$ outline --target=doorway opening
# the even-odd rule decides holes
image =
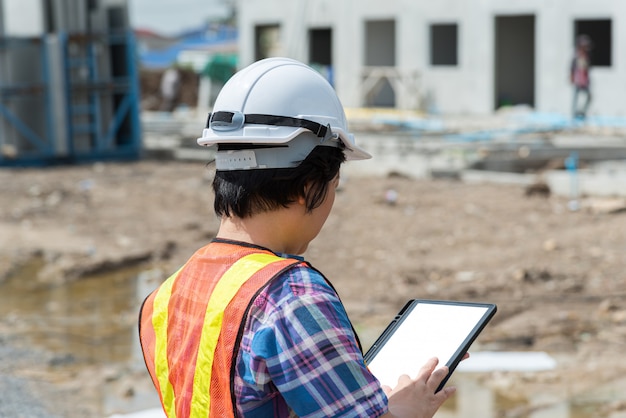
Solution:
[[[365,100],[364,106],[383,107],[395,107],[396,103],[396,95],[389,79],[389,72],[395,72],[396,60],[395,51],[396,47],[395,20],[374,20],[365,22],[365,61],[364,84],[367,85],[364,92]]]
[[[535,103],[535,15],[516,15],[514,16],[495,16],[495,73],[494,105],[495,109],[505,106],[510,106],[523,104],[534,107]]]
[[[329,28],[314,28],[309,30],[309,44],[308,61],[311,66],[317,70],[328,80],[331,85],[334,85],[334,75],[332,63],[332,30]]]
[[[255,61],[274,56],[280,55],[281,48],[280,37],[280,25],[275,24],[273,25],[259,25],[255,27],[255,48],[254,53]]]

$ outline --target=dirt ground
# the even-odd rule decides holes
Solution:
[[[626,373],[626,234],[626,212],[605,210],[592,199],[584,199],[582,211],[568,211],[566,199],[544,194],[528,195],[522,185],[468,184],[453,180],[415,180],[394,174],[381,179],[344,176],[331,217],[305,256],[334,283],[366,345],[371,341],[409,297],[495,302],[499,311],[473,348],[482,350],[547,351],[558,360],[557,370],[534,373],[490,373],[484,383],[510,396],[527,397],[538,391],[549,391],[573,400],[606,383],[616,381]],[[136,264],[157,265],[172,272],[197,248],[205,244],[216,232],[217,222],[212,212],[211,173],[203,162],[144,161],[129,163],[101,163],[83,166],[0,170],[0,281],[39,253],[48,263],[33,280],[58,283],[69,280],[80,280],[85,274]],[[606,406],[606,412],[626,409],[626,402],[618,401]],[[0,317],[0,333],[11,329]],[[397,194],[397,201],[390,201],[391,190]]]

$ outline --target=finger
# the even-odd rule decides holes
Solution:
[[[438,363],[438,358],[434,357],[433,357],[424,364],[421,368],[416,379],[425,382],[429,379],[436,367]]]
[[[427,387],[434,393],[448,374],[449,370],[448,366],[443,366],[433,372],[427,382]]]
[[[397,387],[402,387],[406,386],[412,382],[412,381],[411,377],[406,374],[404,374],[398,377]]]
[[[462,361],[468,359],[470,357],[470,353],[468,352],[466,352],[461,360]]]
[[[442,403],[449,398],[455,393],[456,393],[457,389],[454,385],[449,387],[443,388],[443,389],[435,395],[438,397],[442,397],[441,401]]]

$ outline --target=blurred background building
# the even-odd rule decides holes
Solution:
[[[620,47],[626,37],[625,29],[616,23],[626,14],[626,3],[619,0],[576,1],[566,0],[530,0],[505,2],[493,0],[400,1],[348,0],[342,1],[320,0],[237,0],[237,7],[240,36],[240,66],[271,55],[286,55],[324,68],[345,105],[349,107],[380,106],[459,114],[487,114],[506,105],[527,105],[540,112],[570,113],[572,96],[568,74],[576,36],[585,32],[594,43],[593,54],[592,85],[594,101],[593,111],[606,115],[626,115],[626,102],[622,98],[626,85],[626,78],[620,69],[626,57],[626,49]]]
[[[140,121],[138,111],[139,96],[134,39],[130,26],[127,2],[122,0],[1,0],[0,8],[0,165],[25,164],[42,164],[110,159],[131,159],[139,157],[141,145]]]
[[[140,157],[142,148],[142,117],[161,130],[162,115],[142,113],[163,110],[163,98],[159,88],[164,71],[175,67],[180,72],[181,90],[174,107],[195,108],[200,115],[210,108],[223,83],[238,69],[258,59],[279,55],[295,58],[316,67],[335,88],[347,108],[384,108],[417,111],[425,115],[489,115],[501,108],[521,106],[546,114],[571,115],[573,90],[568,76],[577,35],[587,34],[593,42],[591,79],[592,101],[590,116],[626,117],[626,103],[622,98],[626,80],[620,67],[626,56],[625,48],[619,48],[626,36],[618,21],[626,12],[626,3],[619,0],[552,0],[531,0],[504,2],[493,0],[400,1],[344,0],[223,0],[171,2],[160,0],[0,0],[0,165],[81,161]],[[164,23],[177,21],[175,29],[161,30],[145,23],[158,18]],[[171,130],[180,130],[179,125],[171,125]]]

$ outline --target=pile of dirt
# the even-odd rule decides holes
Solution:
[[[473,349],[546,351],[560,360],[557,369],[536,374],[490,374],[485,380],[494,387],[515,392],[520,396],[542,390],[573,398],[625,374],[626,362],[622,354],[626,337],[626,213],[622,211],[595,211],[592,199],[584,200],[581,211],[569,211],[566,199],[549,195],[528,195],[522,186],[494,184],[466,184],[453,180],[417,180],[399,176],[365,178],[344,176],[331,215],[319,236],[314,240],[305,256],[334,283],[365,343],[371,342],[409,297],[495,302],[499,306],[498,314],[482,335]],[[33,280],[56,282],[79,280],[87,273],[133,264],[158,265],[164,271],[174,271],[197,248],[205,244],[217,231],[218,222],[212,211],[211,174],[203,163],[145,161],[38,169],[7,169],[0,171],[0,280],[35,255],[43,255],[48,264]]]

